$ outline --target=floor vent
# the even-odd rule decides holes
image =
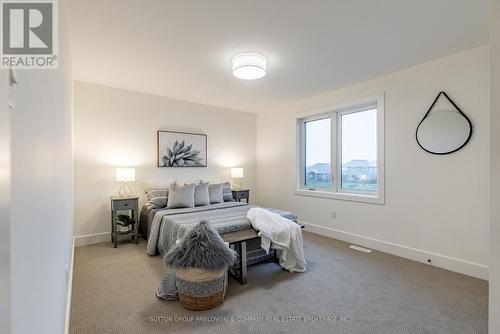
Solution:
[[[348,246],[352,249],[353,249],[367,253],[371,253],[373,251],[370,249],[355,245],[350,245],[352,246]]]

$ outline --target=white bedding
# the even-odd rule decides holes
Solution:
[[[255,207],[248,210],[247,217],[253,226],[258,232],[259,237],[261,237],[261,247],[268,252],[270,248],[278,249],[279,261],[280,265],[285,269],[291,272],[302,272],[306,271],[306,262],[303,250],[303,240],[301,226],[278,214],[262,208]]]

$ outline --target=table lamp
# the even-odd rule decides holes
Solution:
[[[241,186],[240,179],[243,178],[244,174],[244,172],[243,168],[231,168],[231,178],[235,179],[234,180],[233,185],[234,190],[240,190]]]
[[[116,181],[121,182],[123,182],[122,185],[119,190],[119,195],[122,197],[129,197],[133,195],[132,191],[128,183],[126,182],[134,182],[135,180],[135,168],[116,168]]]

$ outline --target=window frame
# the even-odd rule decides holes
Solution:
[[[297,116],[297,158],[296,189],[295,194],[298,195],[333,199],[353,201],[377,204],[385,204],[384,141],[384,93],[380,94],[320,108],[299,113]],[[364,191],[349,189],[342,189],[342,166],[341,156],[342,134],[341,117],[344,115],[373,109],[377,109],[377,192]],[[309,189],[305,186],[305,172],[306,168],[305,159],[305,148],[306,144],[305,135],[305,124],[311,121],[324,119],[330,117],[331,121],[330,135],[331,139],[331,149],[330,164],[333,170],[332,177],[333,180],[331,188]]]
[[[336,148],[334,148],[334,142],[332,134],[335,133],[336,120],[332,119],[334,118],[331,113],[323,113],[321,114],[315,115],[303,118],[301,128],[302,139],[301,146],[301,158],[303,159],[300,167],[301,171],[301,178],[299,182],[298,186],[302,186],[303,189],[307,189],[305,185],[306,166],[305,162],[306,146],[306,128],[305,124],[308,122],[317,121],[325,119],[330,118],[330,136],[331,140],[330,147],[330,161],[336,152]],[[335,182],[332,182],[332,188],[322,188],[318,191],[334,191],[334,186]]]

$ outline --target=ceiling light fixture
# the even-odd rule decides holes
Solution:
[[[239,79],[248,80],[252,80],[259,79],[265,76],[267,71],[267,59],[263,56],[259,54],[253,53],[243,53],[233,57],[232,61],[232,65],[233,75]]]

